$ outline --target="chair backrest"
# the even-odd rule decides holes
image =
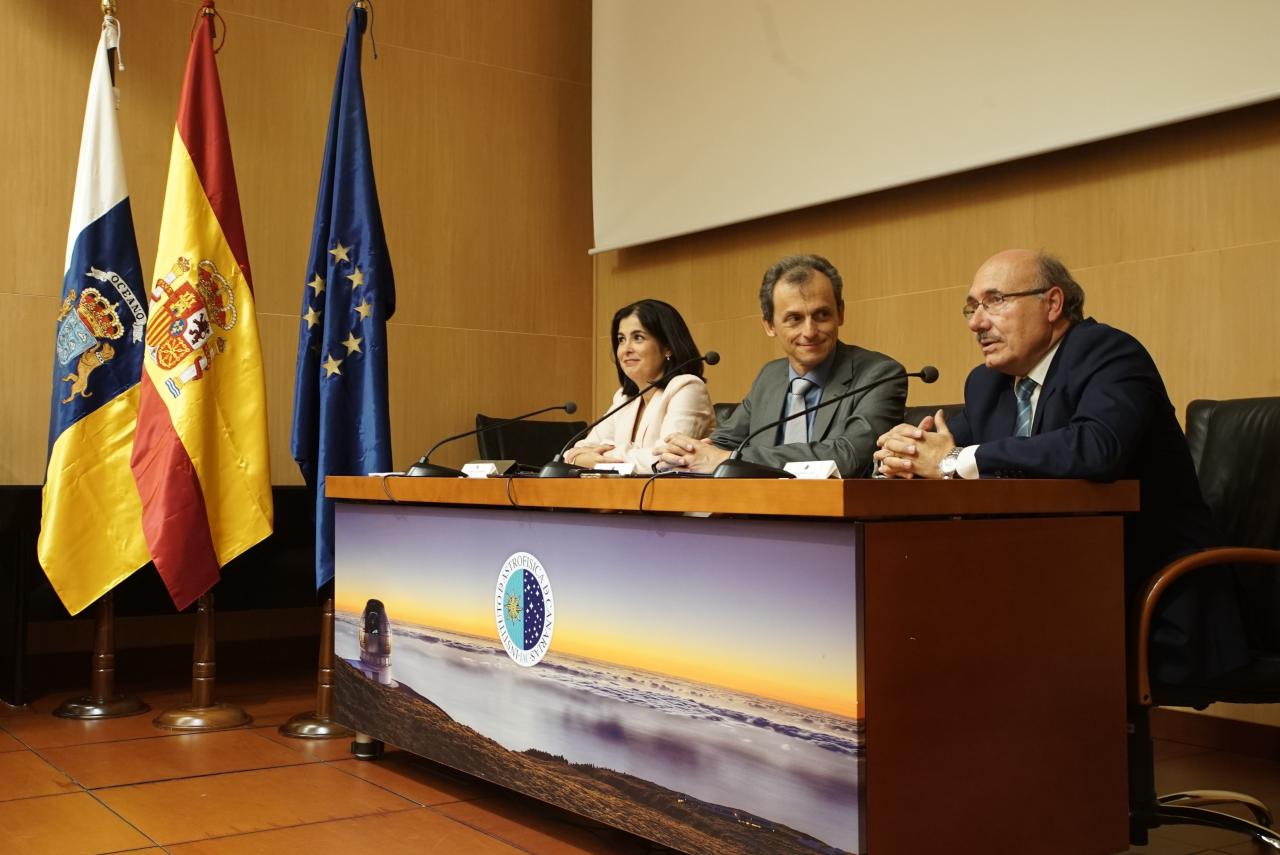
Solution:
[[[903,422],[917,426],[924,417],[934,415],[939,409],[943,410],[945,418],[950,419],[956,414],[963,410],[963,404],[945,404],[941,405],[909,405],[905,407]]]
[[[1199,400],[1190,403],[1187,410],[1187,438],[1198,475],[1203,496],[1213,512],[1215,522],[1225,539],[1224,545],[1279,549],[1280,545],[1280,396],[1219,401]]]
[[[1225,545],[1280,549],[1280,396],[1217,401],[1195,400],[1187,408],[1187,437],[1202,491]],[[1280,574],[1269,568],[1244,568],[1237,572],[1246,626],[1252,641],[1271,651],[1280,651]]]
[[[525,420],[477,434],[477,442],[481,458],[498,460],[513,459],[522,464],[537,466],[549,462],[574,435],[586,428],[587,421],[543,421]],[[476,428],[480,429],[504,421],[505,418],[476,414]]]

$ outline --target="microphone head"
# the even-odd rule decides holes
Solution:
[[[576,402],[572,401],[568,401],[563,405],[562,409],[568,414],[572,414],[576,412],[577,408]]]
[[[707,351],[703,357],[704,361],[709,365],[716,365],[720,360],[720,354],[712,349],[711,351]]]
[[[930,365],[926,365],[919,372],[920,378],[924,383],[929,384],[934,383],[939,377],[939,370],[934,366]]]

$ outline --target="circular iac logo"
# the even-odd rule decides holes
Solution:
[[[546,571],[536,557],[526,552],[516,552],[504,562],[498,578],[495,594],[495,617],[499,637],[510,658],[521,666],[528,667],[535,665],[545,656],[552,638],[554,608],[552,591]]]

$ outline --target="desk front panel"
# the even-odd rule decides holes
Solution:
[[[865,524],[863,532],[863,679],[868,748],[864,789],[868,848],[877,855],[1032,853],[1036,855],[1106,855],[1127,850],[1127,831],[1123,531],[1119,516],[908,521]]]
[[[843,522],[765,521],[466,508],[339,504],[337,511],[336,588],[337,718],[345,724],[400,747],[681,850],[698,853],[863,851],[863,736],[860,679],[859,526]]]

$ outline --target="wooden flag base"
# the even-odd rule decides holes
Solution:
[[[213,623],[213,595],[207,592],[199,598],[193,656],[192,700],[189,705],[169,710],[157,716],[152,723],[158,728],[195,732],[232,728],[251,723],[252,717],[239,705],[213,702],[216,668]]]
[[[297,714],[279,727],[279,732],[286,737],[313,739],[351,738],[354,731],[331,720],[334,662],[334,601],[331,596],[326,599],[322,609],[317,686],[317,701],[315,711]]]
[[[150,707],[138,697],[115,693],[114,619],[113,594],[109,591],[97,600],[95,620],[95,635],[92,663],[91,689],[88,694],[66,700],[53,711],[53,715],[62,718],[91,720],[123,717],[140,714],[149,711]]]

